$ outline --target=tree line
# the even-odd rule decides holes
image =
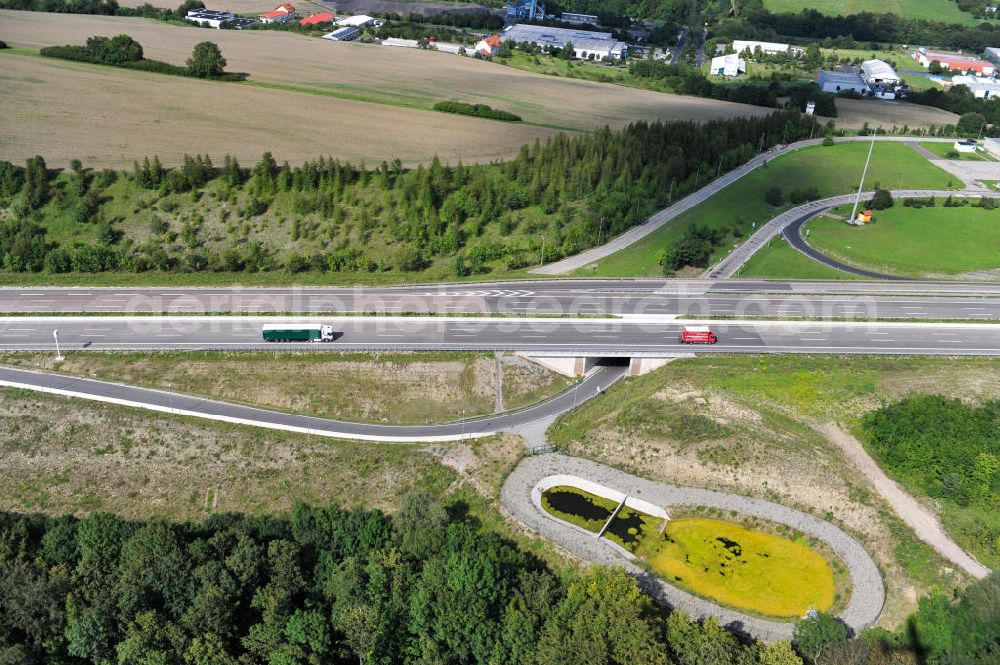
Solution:
[[[406,171],[399,162],[384,162],[376,169],[325,158],[296,167],[279,163],[268,153],[249,170],[228,156],[219,168],[207,156],[187,157],[179,168],[165,168],[157,158],[143,160],[128,173],[50,170],[40,156],[23,167],[0,161],[0,202],[14,214],[0,226],[0,262],[10,271],[120,270],[257,271],[414,272],[434,266],[458,275],[517,268],[579,252],[644,220],[647,216],[776,143],[793,141],[816,133],[815,119],[791,111],[755,118],[739,118],[698,123],[684,121],[636,123],[616,132],[608,129],[572,136],[562,134],[526,146],[510,161],[474,166],[442,164],[439,159]],[[52,241],[46,227],[69,213],[82,224],[100,225],[102,242]],[[134,219],[111,217],[109,202],[133,206],[140,215],[152,215],[148,229],[136,229]],[[219,215],[227,237],[211,239],[205,231],[205,215]],[[289,233],[286,241],[277,245],[266,239],[267,231]],[[87,226],[79,226],[83,238],[93,234]]]
[[[397,513],[299,505],[286,515],[216,514],[198,523],[171,523],[158,519],[128,520],[102,512],[83,517],[0,513],[0,660],[15,665],[46,663],[109,665],[317,665],[321,663],[481,665],[788,665],[887,664],[897,656],[919,655],[927,664],[963,663],[987,665],[996,653],[1000,580],[996,575],[970,588],[957,605],[942,595],[927,599],[899,636],[879,631],[851,641],[844,626],[824,613],[798,623],[792,642],[743,642],[710,619],[703,622],[657,608],[622,569],[598,567],[556,575],[542,560],[479,524],[459,502],[443,506],[424,491],[405,496]]]
[[[72,45],[44,47],[38,51],[42,56],[174,75],[234,81],[246,80],[247,74],[241,73],[228,73],[223,70],[227,63],[216,43],[208,41],[195,44],[191,56],[183,67],[160,61],[145,58],[141,44],[125,33],[110,38],[99,36],[90,37],[83,46]]]

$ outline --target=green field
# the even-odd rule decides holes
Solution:
[[[837,145],[806,148],[778,158],[753,172],[633,245],[576,272],[579,276],[621,276],[626,277],[655,276],[661,274],[656,255],[665,247],[676,241],[688,226],[694,224],[725,228],[730,227],[737,216],[743,219],[741,238],[731,237],[727,247],[746,238],[751,231],[751,222],[762,224],[791,206],[788,202],[775,209],[763,199],[763,192],[777,182],[786,195],[796,188],[816,187],[823,198],[856,190],[869,146],[862,143],[842,143]],[[869,187],[879,183],[894,188],[900,185],[928,189],[955,189],[957,184],[954,178],[902,143],[876,143],[866,182]]]
[[[808,279],[825,280],[860,279],[855,276],[824,265],[807,257],[793,248],[784,239],[774,238],[771,243],[754,254],[744,267],[738,272],[737,277],[749,277],[779,279]]]
[[[976,153],[959,153],[953,149],[953,145],[949,143],[933,142],[920,142],[920,146],[932,152],[936,155],[942,158],[963,160],[964,161],[997,161],[984,152]]]
[[[815,9],[826,15],[837,16],[856,14],[864,12],[897,14],[905,18],[969,25],[975,25],[980,22],[970,14],[961,11],[953,0],[891,0],[887,2],[878,0],[834,0],[830,2],[818,2],[814,0],[764,0],[764,8],[774,13],[797,13],[804,9]]]
[[[679,519],[668,522],[657,552],[649,558],[650,565],[666,579],[699,595],[715,599],[725,605],[768,616],[795,618],[803,616],[808,609],[829,610],[835,601],[835,585],[833,572],[829,562],[821,555],[804,544],[721,521],[708,519]]]
[[[874,224],[859,226],[850,225],[828,217],[821,217],[810,223],[810,244],[827,255],[858,266],[905,276],[954,275],[975,271],[1000,268],[1000,210],[989,210],[974,206],[944,207],[939,200],[936,207],[915,208],[905,207],[899,202],[891,209],[876,212]]]

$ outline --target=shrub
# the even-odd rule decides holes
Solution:
[[[781,187],[773,186],[766,190],[764,194],[765,201],[772,206],[777,207],[783,204],[783,193]]]
[[[508,112],[491,108],[490,106],[483,104],[469,104],[457,102],[439,102],[434,105],[434,110],[483,118],[514,122],[521,121],[521,117],[515,114]]]

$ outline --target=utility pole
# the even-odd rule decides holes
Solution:
[[[600,244],[603,236],[603,232],[604,216],[602,216],[600,220],[599,235],[598,240],[598,244]]]
[[[867,170],[869,166],[875,142],[875,134],[872,135],[872,140],[866,162],[861,178],[849,222],[853,224],[855,218]]]
[[[720,158],[719,163],[717,169],[717,178],[720,176],[721,172],[721,168],[723,159],[723,155],[720,155]]]
[[[53,336],[55,341],[56,351],[55,362],[62,362],[64,359],[60,351],[58,337],[58,329],[53,329]]]
[[[544,257],[545,237],[543,233],[541,236],[541,244],[540,259],[539,266],[542,266],[544,262]]]

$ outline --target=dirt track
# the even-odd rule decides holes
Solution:
[[[932,512],[903,490],[881,470],[874,460],[869,456],[860,442],[831,422],[824,426],[821,431],[830,441],[834,442],[865,476],[872,484],[876,490],[894,509],[897,513],[915,532],[918,537],[929,545],[942,556],[960,567],[969,574],[977,578],[982,578],[989,574],[990,570],[967,554],[946,534],[936,517]]]

